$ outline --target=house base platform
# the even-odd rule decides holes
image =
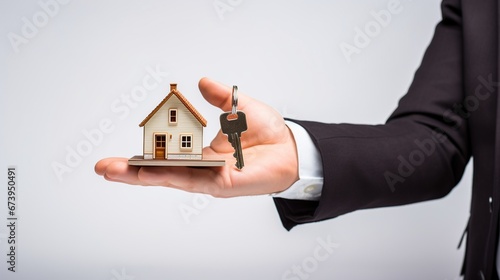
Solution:
[[[225,160],[203,160],[205,159],[199,160],[185,160],[173,159],[169,160],[165,159],[164,160],[152,159],[144,159],[144,157],[140,155],[136,155],[128,160],[128,165],[139,166],[173,166],[196,167],[206,167],[225,166]]]

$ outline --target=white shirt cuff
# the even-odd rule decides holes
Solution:
[[[322,161],[319,153],[307,131],[302,126],[290,121],[285,121],[286,124],[292,132],[296,143],[298,156],[299,172],[299,179],[287,189],[278,193],[272,194],[272,196],[290,199],[305,200],[309,200],[316,201],[320,199],[323,186],[323,176]]]

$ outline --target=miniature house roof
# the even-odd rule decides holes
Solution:
[[[169,100],[172,95],[175,95],[185,106],[202,125],[204,127],[206,127],[207,122],[205,118],[200,114],[186,98],[177,90],[177,84],[170,84],[170,92],[143,121],[138,125],[142,128],[159,109]]]

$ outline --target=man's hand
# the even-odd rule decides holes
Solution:
[[[241,139],[245,163],[245,167],[241,170],[236,169],[233,155],[234,151],[226,136],[220,130],[209,146],[203,149],[203,158],[208,159],[226,159],[226,165],[222,167],[201,168],[183,167],[145,167],[129,166],[126,158],[109,158],[100,160],[95,167],[96,173],[103,176],[107,180],[136,185],[153,186],[166,186],[192,192],[209,194],[216,197],[229,197],[249,195],[268,194],[285,190],[298,179],[298,169],[296,145],[292,135],[280,114],[270,107],[239,92],[238,109],[244,111],[247,117],[248,130],[242,134]],[[206,78],[202,78],[199,83],[200,92],[209,103],[220,108],[224,111],[231,111],[232,102],[231,97],[231,88],[225,86]]]

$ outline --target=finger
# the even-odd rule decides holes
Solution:
[[[101,160],[97,163],[95,168],[97,174],[104,176],[105,180],[124,183],[136,185],[146,185],[139,180],[137,175],[140,168],[136,166],[132,166],[128,165],[128,160],[124,158],[109,158]]]
[[[101,160],[97,162],[94,168],[94,171],[99,175],[103,176],[105,173],[107,168],[112,162],[125,160],[127,159],[115,157],[110,157],[112,158],[106,158]]]
[[[229,153],[234,152],[234,149],[231,144],[228,140],[228,137],[221,132],[221,130],[219,130],[216,136],[211,142],[209,147],[214,151],[217,153]]]
[[[232,108],[232,98],[231,94],[232,92],[232,88],[205,77],[200,80],[198,85],[200,91],[205,99],[211,104],[225,111],[230,111]],[[243,109],[252,99],[243,94],[238,93],[238,108]]]

